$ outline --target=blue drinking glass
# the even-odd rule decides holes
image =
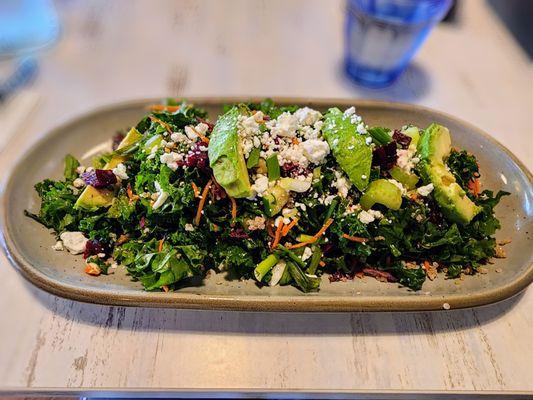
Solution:
[[[0,0],[0,59],[11,59],[26,54],[34,52],[51,44],[56,40],[59,34],[59,22],[53,4],[50,0]]]
[[[377,88],[389,85],[401,74],[435,25],[444,17],[451,6],[452,0],[347,0],[345,35],[345,54],[344,65],[346,73],[357,82],[365,86]]]

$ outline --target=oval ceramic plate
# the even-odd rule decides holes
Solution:
[[[144,292],[138,282],[133,282],[120,267],[116,273],[108,276],[93,277],[84,273],[82,257],[52,250],[55,239],[50,231],[22,214],[25,209],[36,211],[40,204],[32,185],[46,177],[61,178],[64,155],[71,152],[85,164],[114,132],[135,124],[146,111],[146,105],[155,102],[146,100],[111,106],[90,113],[52,131],[29,150],[14,167],[3,191],[1,219],[4,249],[12,263],[33,284],[56,295],[80,301],[117,305],[212,309],[276,311],[441,310],[446,302],[453,308],[471,307],[495,302],[514,295],[526,287],[533,279],[531,232],[533,228],[533,194],[531,174],[508,150],[480,130],[451,116],[419,106],[369,101],[337,100],[276,99],[279,103],[308,105],[322,110],[332,106],[346,108],[354,104],[368,124],[396,127],[411,123],[424,127],[433,121],[447,126],[452,133],[454,146],[472,151],[479,159],[484,187],[509,191],[512,195],[504,198],[496,210],[503,227],[497,234],[498,239],[513,239],[505,248],[508,257],[487,266],[489,273],[466,277],[463,281],[447,280],[441,273],[435,281],[427,281],[421,291],[415,292],[391,283],[383,283],[369,277],[346,282],[331,283],[324,276],[320,292],[305,295],[292,287],[259,287],[252,281],[227,281],[222,274],[210,276],[194,287],[188,287],[172,293]],[[223,104],[244,100],[235,98],[201,99],[188,99],[199,106],[207,109],[213,118],[219,113]]]

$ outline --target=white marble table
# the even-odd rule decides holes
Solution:
[[[471,310],[432,313],[270,314],[139,309],[82,304],[51,296],[27,284],[1,254],[2,282],[0,289],[0,391],[59,390],[120,390],[135,389],[284,391],[435,392],[446,391],[497,393],[533,392],[533,289],[497,305]],[[134,1],[56,1],[64,24],[63,39],[42,57],[41,72],[31,91],[39,96],[39,105],[23,117],[7,149],[0,154],[2,169],[49,128],[95,106],[122,100],[146,96],[231,95],[339,97],[370,97],[419,103],[452,113],[487,130],[532,168],[531,113],[533,106],[533,66],[482,1],[466,1],[458,26],[439,26],[396,87],[379,91],[366,91],[352,86],[340,73],[343,7],[338,1]],[[8,133],[0,129],[4,143]]]

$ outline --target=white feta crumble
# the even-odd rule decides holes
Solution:
[[[286,137],[294,137],[296,133],[298,126],[298,120],[296,116],[287,112],[285,112],[278,116],[278,117],[272,125],[271,130],[272,134],[279,136]]]
[[[321,113],[315,110],[308,107],[304,107],[299,109],[294,113],[294,114],[300,124],[307,126],[309,126],[313,125],[322,117]]]
[[[196,140],[198,137],[197,133],[196,133],[194,128],[191,126],[186,126],[184,130],[187,137],[192,141],[196,141]]]
[[[310,247],[305,247],[304,251],[301,257],[301,260],[304,261],[305,261],[311,257],[313,253]]]
[[[126,167],[123,163],[119,163],[116,167],[112,169],[113,174],[119,178],[123,180],[127,180],[129,177],[126,172]]]
[[[180,132],[173,132],[170,136],[170,138],[173,142],[178,143],[186,143],[190,142],[189,138],[184,134]]]
[[[350,107],[344,111],[344,116],[349,117],[355,114],[356,112],[356,110],[354,106],[352,106]]]
[[[383,218],[383,214],[379,211],[370,209],[371,210],[366,211],[364,210],[360,211],[360,212],[357,217],[362,223],[367,224],[379,219]]]
[[[83,174],[85,172],[86,168],[86,167],[81,165],[77,167],[75,171],[79,175]]]
[[[370,136],[366,138],[365,141],[366,144],[369,145],[372,143],[372,136],[371,138]]]
[[[75,254],[80,254],[84,252],[88,239],[84,236],[82,232],[64,232],[60,234],[60,238],[63,244],[64,248],[66,248],[70,253]]]
[[[337,188],[339,196],[343,198],[347,198],[348,192],[351,186],[351,184],[347,178],[340,172],[338,171],[334,171],[336,179],[333,183],[332,185],[336,188]]]
[[[403,195],[407,193],[407,191],[406,189],[401,183],[394,179],[388,179],[389,182],[393,184],[400,189],[400,190],[402,194]]]
[[[434,186],[431,182],[430,184],[417,188],[417,193],[422,196],[427,196],[434,190]]]
[[[304,154],[303,147],[300,142],[300,144],[287,146],[281,149],[278,155],[278,160],[281,167],[288,162],[292,162],[298,164],[303,168],[307,167],[308,163],[309,162],[307,158]]]
[[[256,179],[251,188],[257,195],[261,197],[266,190],[268,189],[269,185],[268,177],[264,175],[260,174],[258,174]]]
[[[81,188],[85,186],[85,182],[80,178],[75,178],[73,182],[73,186],[77,188]]]
[[[357,129],[356,127],[358,133],[361,134],[366,134],[367,132],[367,130],[364,124],[365,123],[360,122],[359,124],[358,122]]]
[[[55,244],[51,246],[53,250],[59,251],[63,251],[64,249],[63,242],[60,240],[58,240]]]
[[[160,161],[162,164],[166,164],[168,167],[174,171],[178,168],[178,162],[179,162],[183,161],[184,155],[176,152],[171,152],[169,153],[163,153],[160,157]]]
[[[194,226],[192,224],[188,223],[184,226],[185,231],[186,231],[190,232],[195,230]]]
[[[303,155],[311,162],[317,164],[323,162],[326,157],[330,152],[329,144],[325,141],[317,139],[312,139],[304,141],[300,144],[303,150]]]
[[[413,167],[419,162],[419,157],[414,157],[416,153],[416,148],[411,147],[407,149],[397,149],[396,153],[397,155],[397,164],[399,167],[409,173]]]

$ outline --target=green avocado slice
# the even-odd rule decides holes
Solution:
[[[432,183],[434,187],[433,195],[443,214],[451,221],[463,224],[468,224],[482,209],[469,199],[464,190],[456,181],[455,177],[446,167],[445,160],[449,155],[451,151],[451,139],[449,131],[446,127],[433,123],[424,132],[418,144],[418,150],[420,157],[419,169],[423,180],[427,183]]]
[[[238,134],[238,118],[241,113],[239,107],[234,107],[219,118],[210,137],[208,149],[208,154],[211,168],[218,183],[225,189],[229,196],[236,198],[242,198],[249,197],[252,193],[248,172],[240,141]]]
[[[372,149],[366,142],[367,134],[359,134],[356,130],[356,126],[350,122],[350,117],[345,116],[338,108],[330,108],[325,116],[325,121],[323,129],[323,134],[329,145],[336,160],[342,169],[348,176],[351,182],[361,191],[365,189],[368,184],[372,160]]]

